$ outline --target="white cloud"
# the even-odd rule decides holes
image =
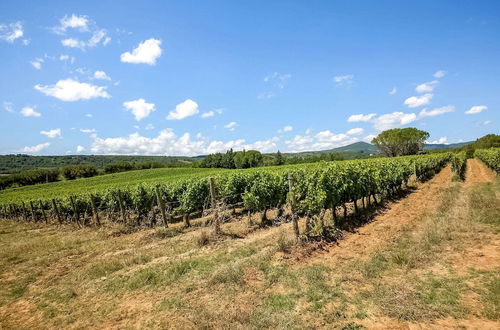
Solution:
[[[417,86],[415,90],[419,93],[432,92],[434,89],[439,83],[440,82],[436,80],[432,80],[434,81],[426,82]]]
[[[60,24],[52,29],[55,33],[60,34],[64,34],[69,29],[76,29],[81,32],[89,32],[89,25],[90,21],[88,17],[84,15],[78,16],[73,13],[70,17],[66,15],[60,19]]]
[[[217,114],[221,114],[223,113],[223,109],[215,109],[217,110],[213,110],[206,112],[202,113],[201,116],[202,118],[206,118],[213,117]]]
[[[17,22],[13,23],[5,24],[0,24],[0,40],[6,41],[7,42],[12,43],[17,39],[23,37],[24,33],[23,26],[21,22]]]
[[[35,69],[40,70],[42,66],[43,61],[44,62],[43,58],[36,58],[35,60],[31,61],[30,62],[30,63]]]
[[[434,110],[426,111],[428,110],[424,108],[419,114],[419,117],[431,117],[441,115],[445,113],[453,112],[455,111],[455,107],[451,105],[450,105],[442,107],[433,109]]]
[[[336,134],[328,130],[318,132],[315,136],[307,135],[303,136],[297,135],[291,140],[285,141],[289,151],[294,152],[308,151],[321,150],[325,150],[349,144],[359,141],[358,138],[349,136],[347,133],[342,133]]]
[[[465,111],[465,114],[477,114],[488,109],[488,107],[484,105],[480,105],[478,106],[472,106],[469,110]]]
[[[335,76],[333,79],[337,86],[345,85],[349,85],[353,83],[352,82],[354,77],[354,75],[350,74],[349,75]]]
[[[54,129],[46,131],[40,131],[40,134],[45,135],[49,138],[52,138],[61,137],[61,130],[59,127],[58,129]]]
[[[145,126],[145,130],[151,130],[155,129],[155,126],[151,124],[148,124]]]
[[[13,113],[14,111],[12,102],[9,102],[5,101],[4,103],[3,101],[3,106],[5,111]]]
[[[362,128],[355,128],[348,130],[346,134],[349,135],[360,135],[364,133],[364,129]]]
[[[293,131],[293,126],[289,125],[284,126],[281,130],[280,128],[278,131],[278,133],[290,132]]]
[[[389,129],[397,127],[408,124],[416,120],[417,120],[417,115],[413,113],[393,112],[393,113],[381,115],[374,120],[374,128],[380,131]]]
[[[97,130],[93,128],[91,129],[80,129],[80,132],[87,133],[95,133],[96,131]]]
[[[93,77],[94,79],[105,80],[111,80],[111,79],[106,73],[106,72],[97,70],[99,71],[95,71]]]
[[[41,115],[42,114],[36,111],[35,112],[35,107],[31,107],[27,106],[28,107],[23,107],[20,112],[22,116],[27,117],[40,117]]]
[[[371,113],[371,114],[364,115],[362,114],[350,115],[347,121],[350,122],[367,122],[371,120],[376,115],[375,113]]]
[[[37,153],[50,146],[50,143],[48,142],[40,144],[33,146],[27,146],[21,149],[20,152],[31,153]]]
[[[81,14],[80,16],[72,14],[71,16],[65,16],[60,20],[60,24],[52,29],[53,32],[57,34],[64,35],[71,29],[81,33],[92,33],[89,39],[85,41],[78,38],[72,37],[61,40],[61,44],[66,47],[84,49],[88,47],[90,48],[98,46],[99,44],[106,45],[110,42],[111,39],[108,35],[107,30],[99,28],[94,21],[87,16]]]
[[[93,114],[89,113],[85,114],[85,117],[90,118],[94,117],[93,116]]]
[[[80,145],[78,145],[76,149],[76,152],[79,153],[80,153],[86,150],[85,147],[84,147]]]
[[[52,96],[60,100],[65,101],[71,101],[86,100],[100,97],[105,98],[109,98],[112,96],[106,92],[106,86],[98,86],[86,83],[81,83],[72,79],[67,79],[63,80],[59,80],[55,85],[50,85],[44,86],[36,84],[35,88],[43,93],[48,96]]]
[[[123,106],[129,111],[131,111],[137,121],[139,121],[149,116],[152,112],[156,111],[155,104],[151,103],[147,103],[144,99],[141,98],[136,100],[125,102],[124,101]]]
[[[433,76],[435,77],[433,78],[439,79],[445,76],[446,72],[443,70],[437,70],[439,71],[435,72]]]
[[[397,92],[397,88],[395,87],[388,93],[391,95],[395,95]]]
[[[447,138],[445,135],[444,137],[440,137],[439,139],[433,141],[427,142],[429,144],[447,144]]]
[[[226,128],[230,130],[230,131],[234,131],[237,125],[237,123],[233,121],[234,122],[231,122],[225,125],[224,128]]]
[[[373,134],[370,134],[368,135],[362,139],[366,142],[371,143],[371,141],[377,136]]]
[[[171,120],[181,120],[187,117],[195,115],[199,113],[198,104],[194,101],[190,99],[188,99],[183,102],[177,105],[175,109],[175,110],[170,111],[166,119]]]
[[[279,138],[275,137],[265,140],[248,143],[243,139],[224,141],[211,140],[198,133],[193,141],[189,133],[185,133],[180,137],[175,134],[172,129],[166,129],[161,131],[157,137],[150,138],[142,136],[137,132],[125,137],[103,138],[96,137],[91,147],[91,152],[97,154],[123,154],[146,155],[179,155],[192,156],[220,152],[224,152],[231,148],[235,150],[245,150],[255,149],[264,152],[276,151]]]
[[[129,52],[122,53],[120,58],[122,62],[133,63],[145,63],[151,65],[155,65],[157,59],[161,56],[162,52],[161,45],[161,40],[151,38],[139,44],[136,48]]]
[[[483,122],[483,125],[489,125],[492,121],[491,120],[487,120]]]
[[[411,108],[419,107],[420,106],[429,104],[434,94],[428,93],[420,96],[414,96],[407,98],[404,102],[404,104]]]

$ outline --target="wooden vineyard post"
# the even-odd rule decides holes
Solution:
[[[211,199],[211,206],[214,211],[214,234],[218,236],[221,232],[220,225],[220,220],[218,211],[217,206],[216,194],[215,187],[214,179],[213,178],[209,178],[209,183]]]
[[[92,211],[94,220],[94,224],[97,226],[100,226],[100,221],[98,211],[97,209],[95,196],[92,193],[90,196]]]
[[[52,203],[53,209],[59,223],[60,224],[62,224],[62,219],[55,199],[52,199]]]
[[[30,205],[32,217],[34,222],[37,222],[37,219],[35,209],[32,201],[29,202]]]
[[[25,222],[28,222],[27,212],[26,207],[24,201],[22,203],[22,212],[23,218]]]
[[[157,201],[158,207],[160,208],[161,216],[162,214],[163,223],[165,227],[168,227],[168,222],[166,214],[165,206],[165,202],[161,197],[160,191],[158,185],[157,187],[156,185],[155,190]]]
[[[295,212],[295,208],[296,202],[295,195],[293,189],[293,178],[291,174],[289,174],[288,179],[289,190],[290,200],[290,205],[292,213],[292,220],[293,228],[296,239],[298,239],[300,234],[298,224],[297,217]],[[334,209],[333,212],[335,212]]]
[[[70,200],[71,204],[74,214],[75,221],[80,227],[80,221],[79,212],[78,212],[76,204],[73,196],[70,196]]]
[[[48,223],[48,219],[45,212],[44,206],[42,201],[40,199],[39,204],[40,204],[40,208],[42,215],[43,218],[45,223],[47,224]]]
[[[417,176],[416,165],[416,161],[414,161],[413,168],[415,178],[415,182],[417,182]]]
[[[122,217],[123,224],[124,222],[125,224],[127,220],[126,216],[125,207],[124,208],[123,202],[121,190],[118,190],[118,198],[119,206]]]

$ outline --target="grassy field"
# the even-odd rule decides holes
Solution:
[[[63,197],[72,194],[84,194],[102,191],[108,188],[118,185],[124,188],[141,183],[164,183],[182,179],[207,176],[230,170],[220,169],[190,168],[160,168],[158,169],[152,169],[131,171],[79,179],[68,181],[63,181],[16,188],[12,188],[0,191],[0,202],[6,202],[19,199],[35,199],[53,197]]]
[[[500,181],[491,175],[486,179],[480,177],[464,182],[453,182],[449,166],[428,183],[423,184],[410,195],[377,211],[373,221],[359,228],[357,233],[347,233],[338,244],[312,243],[298,247],[291,242],[292,230],[290,223],[264,229],[247,225],[246,215],[237,215],[222,226],[225,237],[209,242],[202,219],[194,220],[192,228],[184,229],[178,224],[168,228],[148,229],[126,234],[119,227],[87,228],[79,229],[0,221],[0,328],[151,328],[216,329],[225,328],[248,329],[318,329],[406,328],[410,325],[423,328],[435,327],[488,329],[497,327],[500,319],[500,261],[498,254],[500,220]]]

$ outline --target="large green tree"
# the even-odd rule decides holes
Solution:
[[[380,151],[382,153],[390,157],[416,154],[423,149],[425,142],[429,137],[429,133],[415,128],[404,128],[402,129],[396,128],[381,132],[377,137],[372,140],[372,142]]]

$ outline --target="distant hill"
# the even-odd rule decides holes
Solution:
[[[427,144],[424,146],[424,150],[430,150],[443,149],[447,149],[460,148],[466,145],[473,143],[473,141],[469,141],[469,142],[456,143],[450,144]]]

